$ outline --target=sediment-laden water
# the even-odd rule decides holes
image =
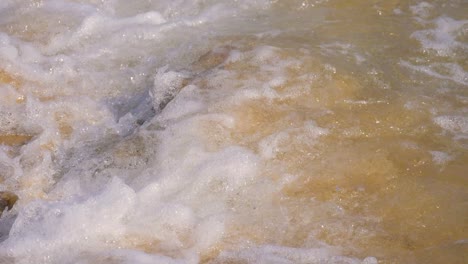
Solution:
[[[468,256],[468,3],[463,0],[368,0],[257,0],[175,0],[1,0],[0,5],[0,190],[19,196],[11,211],[6,207],[0,219],[0,263],[367,263],[464,263]]]

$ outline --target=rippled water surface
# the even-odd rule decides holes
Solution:
[[[0,219],[0,263],[367,263],[464,263],[468,257],[468,5],[465,0],[366,0],[239,0],[235,1],[191,0],[1,0],[0,5],[0,190],[14,193],[20,198],[9,212],[5,210]]]

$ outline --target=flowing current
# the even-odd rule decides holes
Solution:
[[[468,254],[468,2],[464,0],[154,0],[0,0],[0,191],[8,191],[20,197],[11,210],[5,210],[0,219],[0,263],[124,263],[133,264],[168,263],[467,263]]]

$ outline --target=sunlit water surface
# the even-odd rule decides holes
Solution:
[[[0,219],[0,263],[406,263],[463,263],[468,257],[468,3],[463,0],[368,0],[267,1],[153,0],[1,0],[0,9],[0,190],[16,193],[20,198],[11,211],[4,212]]]

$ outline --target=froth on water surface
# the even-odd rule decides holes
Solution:
[[[175,1],[82,1],[4,1],[0,6],[0,189],[18,196],[17,202],[0,217],[0,262],[29,263],[464,263],[468,255],[468,185],[468,118],[466,15],[467,4],[461,1]]]

